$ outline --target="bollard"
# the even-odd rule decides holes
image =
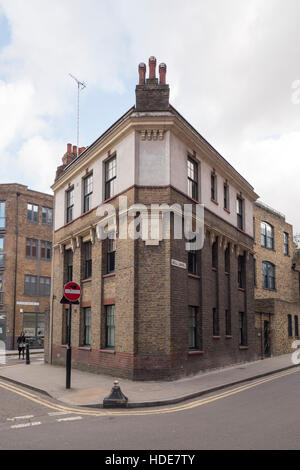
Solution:
[[[103,400],[103,408],[126,408],[128,404],[128,399],[122,392],[118,381],[115,381],[110,395]]]
[[[26,347],[26,364],[29,365],[30,363],[30,354],[29,349],[29,345],[27,342]]]

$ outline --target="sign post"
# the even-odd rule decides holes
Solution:
[[[64,287],[64,296],[61,301],[62,304],[68,304],[69,306],[68,312],[67,331],[67,341],[66,364],[66,389],[71,389],[71,361],[72,357],[71,342],[71,334],[72,312],[72,304],[79,304],[79,300],[81,295],[81,289],[78,283],[72,282],[68,282]]]

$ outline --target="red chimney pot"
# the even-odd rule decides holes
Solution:
[[[161,63],[159,66],[159,70],[160,84],[166,84],[166,75],[167,67],[165,63]]]
[[[152,55],[149,59],[149,79],[155,79],[156,77],[156,58],[153,56]]]
[[[139,66],[139,84],[141,85],[145,84],[146,70],[146,64],[144,63],[140,63]]]

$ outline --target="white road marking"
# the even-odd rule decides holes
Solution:
[[[17,429],[29,427],[33,426],[37,426],[43,424],[40,422],[34,422],[32,423],[28,423],[16,425],[11,426],[11,429]]]
[[[80,416],[76,417],[63,418],[57,419],[58,422],[73,421],[78,420],[82,420],[82,417]]]
[[[51,412],[47,414],[50,416],[58,416],[62,415],[71,414],[67,412]]]
[[[25,416],[22,416],[10,418],[7,418],[7,421],[13,421],[25,419],[30,419],[34,417],[34,415],[29,415]]]

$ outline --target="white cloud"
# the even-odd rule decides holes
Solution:
[[[49,141],[39,136],[35,136],[27,140],[20,149],[17,154],[17,160],[18,166],[16,171],[23,183],[32,187],[34,185],[35,190],[48,193],[51,192],[50,186],[54,181],[56,169],[61,162],[58,161],[58,157],[64,154],[66,150],[66,147],[64,143],[56,141]]]
[[[267,202],[282,211],[300,229],[300,221],[295,209],[299,196],[295,184],[291,184],[291,178],[299,174],[300,166],[298,155],[300,127],[299,123],[300,107],[292,103],[292,83],[300,78],[299,55],[300,5],[298,0],[264,0],[249,0],[245,2],[238,0],[189,0],[183,4],[181,0],[116,0],[112,2],[101,0],[0,0],[0,6],[11,24],[11,44],[0,51],[0,106],[7,108],[0,116],[0,160],[3,168],[3,155],[9,152],[15,162],[33,158],[31,149],[41,143],[52,163],[52,152],[60,150],[60,138],[55,135],[53,122],[62,122],[74,106],[74,88],[67,73],[72,73],[88,83],[87,92],[91,98],[101,91],[119,94],[126,92],[125,80],[137,75],[137,64],[152,55],[167,63],[172,104],[244,175]],[[45,168],[45,185],[52,183],[49,171]],[[44,178],[41,173],[35,184]],[[99,119],[101,125],[101,109]]]

